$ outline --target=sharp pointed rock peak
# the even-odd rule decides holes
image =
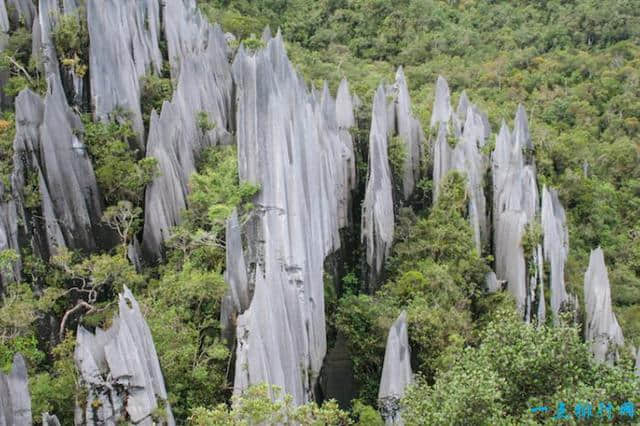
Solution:
[[[312,397],[326,351],[323,269],[324,259],[340,247],[339,229],[346,224],[354,173],[354,156],[351,138],[346,126],[350,124],[348,87],[343,88],[339,100],[334,102],[327,89],[321,94],[310,92],[287,58],[281,36],[277,34],[263,48],[248,56],[241,48],[233,61],[232,69],[236,90],[236,118],[239,176],[241,181],[258,185],[260,190],[253,201],[256,208],[243,230],[243,239],[246,243],[245,264],[249,287],[254,289],[249,306],[237,319],[236,335],[237,341],[234,393],[240,394],[250,385],[263,382],[278,386],[291,395],[295,404],[307,403]],[[226,246],[230,257],[239,249],[233,244]],[[234,274],[242,266],[234,265]]]
[[[449,122],[452,112],[449,87],[447,82],[442,76],[438,76],[436,84],[436,88],[435,97],[431,119],[430,128],[437,128],[440,124]]]
[[[76,408],[81,418],[81,423],[88,425],[116,424],[120,421],[127,419],[136,424],[145,424],[150,421],[157,410],[163,410],[165,420],[161,424],[171,426],[175,424],[170,406],[167,400],[167,394],[155,347],[149,328],[131,291],[125,286],[118,300],[119,314],[115,316],[109,329],[103,330],[98,327],[93,334],[82,326],[78,327],[74,358],[80,377],[80,384],[86,388],[87,396],[84,406],[80,405]]]
[[[178,82],[171,101],[164,103],[159,114],[152,114],[146,152],[146,156],[157,159],[159,173],[147,188],[145,196],[145,217],[142,243],[143,253],[148,260],[155,262],[163,257],[163,243],[169,236],[171,229],[181,222],[181,213],[187,206],[190,176],[196,171],[197,160],[204,149],[216,145],[225,145],[231,143],[232,117],[232,82],[231,69],[227,60],[228,50],[224,35],[219,27],[210,25],[190,0],[178,0],[167,3],[164,17],[173,74]],[[204,116],[210,128],[202,128],[197,123]]]
[[[559,199],[557,192],[553,189],[548,189],[545,184],[542,193],[541,221],[543,234],[544,256],[551,266],[551,280],[550,284],[551,292],[551,307],[554,318],[557,322],[557,317],[564,305],[570,300],[565,288],[564,272],[569,250],[569,237],[565,211]]]
[[[591,252],[588,269],[585,274],[584,281],[585,323],[585,340],[590,343],[592,352],[597,361],[613,364],[618,358],[618,348],[624,344],[623,334],[612,308],[610,284],[602,248],[598,247]]]
[[[420,178],[420,167],[424,146],[425,139],[422,127],[419,122],[414,116],[412,112],[412,106],[407,83],[404,75],[403,68],[399,67],[397,71],[395,83],[392,89],[394,99],[391,110],[392,112],[389,122],[390,129],[396,137],[400,138],[401,142],[404,146],[405,157],[402,166],[402,197],[407,200],[410,197],[414,190],[416,183]]]
[[[400,401],[404,396],[406,388],[413,380],[413,375],[410,362],[410,348],[408,340],[408,334],[407,315],[404,310],[390,328],[387,339],[384,361],[378,396],[378,404],[385,419],[386,424],[391,425],[400,425],[404,424],[399,407],[400,407]]]
[[[111,119],[112,114],[125,114],[129,116],[133,128],[137,135],[137,148],[144,152],[144,128],[140,104],[141,90],[141,78],[150,73],[160,74],[162,66],[162,55],[159,48],[160,28],[160,2],[156,0],[144,0],[133,2],[125,2],[117,0],[87,0],[87,23],[90,41],[89,58],[91,91],[95,117],[103,122]]]
[[[25,426],[32,426],[32,421],[31,402],[28,387],[27,367],[24,358],[20,353],[15,353],[11,371],[7,374],[0,372],[0,424],[4,425]]]
[[[394,221],[392,187],[391,176],[387,151],[388,147],[388,129],[385,91],[382,85],[377,88],[373,103],[370,135],[369,142],[369,170],[362,211],[362,222],[361,241],[366,245],[366,259],[369,270],[369,281],[371,286],[375,287],[383,268],[384,262],[389,257],[394,235]]]

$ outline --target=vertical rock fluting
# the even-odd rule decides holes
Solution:
[[[486,115],[478,111],[476,107],[470,103],[465,92],[461,95],[457,111],[453,112],[450,103],[450,93],[446,80],[439,76],[436,85],[436,94],[431,121],[431,128],[435,133],[436,139],[433,148],[434,168],[433,172],[434,202],[438,199],[441,182],[450,171],[459,171],[465,174],[469,199],[469,218],[474,235],[474,241],[479,252],[488,240],[487,211],[484,190],[484,178],[488,168],[488,157],[482,153],[481,149],[490,133],[490,129]],[[456,140],[455,147],[451,146],[448,140]]]
[[[373,102],[369,148],[368,177],[362,211],[362,223],[361,240],[364,244],[366,249],[366,260],[368,267],[368,279],[370,287],[375,287],[381,275],[384,263],[390,253],[394,235],[394,216],[391,175],[387,151],[388,145],[387,137],[389,133],[386,105],[386,93],[381,85],[377,90]]]
[[[171,228],[179,224],[181,212],[187,207],[188,184],[191,174],[196,171],[196,161],[202,150],[218,143],[230,143],[231,137],[228,131],[231,127],[231,101],[232,82],[230,68],[227,60],[228,50],[224,35],[218,26],[212,26],[202,17],[191,0],[167,2],[164,17],[170,51],[174,53],[171,62],[177,76],[176,90],[170,102],[165,102],[159,115],[152,112],[146,155],[158,161],[159,174],[148,187],[145,198],[145,217],[143,235],[143,249],[147,258],[155,262],[162,257],[162,244],[169,235]],[[213,129],[199,128],[198,121],[204,116]],[[186,40],[207,40],[191,46],[186,44]]]
[[[21,354],[16,353],[13,359],[13,364],[11,372],[4,374],[0,371],[0,425],[15,426],[32,426],[31,402],[28,387],[28,381],[26,365],[24,359]]]
[[[623,334],[612,308],[609,280],[602,249],[598,248],[591,252],[588,269],[585,274],[584,281],[585,321],[585,340],[591,343],[591,349],[595,358],[599,361],[611,364],[617,360],[618,356],[617,348],[624,344]]]
[[[537,187],[535,166],[531,154],[532,147],[525,110],[520,106],[516,115],[513,134],[504,122],[496,139],[496,147],[492,156],[493,189],[494,201],[493,211],[494,229],[494,240],[497,278],[507,281],[509,290],[515,298],[518,308],[525,315],[525,320],[529,321],[533,313],[532,309],[535,302],[544,303],[536,291],[537,285],[541,288],[543,272],[538,268],[541,264],[538,259],[539,251],[537,246],[533,248],[532,253],[525,253],[522,244],[527,225],[533,223],[539,210],[539,199]],[[528,276],[525,255],[534,266],[535,273],[533,277]]]
[[[87,0],[87,22],[90,40],[89,58],[91,91],[95,117],[106,122],[113,111],[119,109],[129,112],[133,128],[138,136],[138,148],[144,152],[144,130],[140,102],[141,89],[140,78],[150,72],[160,73],[162,65],[162,57],[159,47],[160,11],[159,0],[122,1],[118,0]]]
[[[413,378],[410,362],[410,347],[408,342],[407,319],[406,312],[403,311],[390,328],[387,340],[383,368],[378,397],[378,404],[387,425],[400,425],[404,424],[401,417],[400,401],[404,395],[406,387],[412,382]]]
[[[420,172],[422,153],[424,141],[424,134],[419,122],[413,115],[411,109],[411,101],[408,88],[402,67],[399,67],[396,73],[396,79],[391,91],[394,95],[393,110],[393,122],[388,123],[394,134],[399,136],[404,144],[405,158],[402,170],[402,194],[404,199],[408,199],[413,192],[416,183],[420,178]]]
[[[543,186],[542,200],[541,221],[543,233],[544,257],[550,264],[550,268],[551,278],[550,282],[551,294],[551,307],[554,319],[557,323],[557,317],[563,306],[570,300],[565,288],[564,273],[565,264],[568,256],[569,244],[569,238],[565,212],[561,204],[556,191]]]
[[[14,250],[16,254],[20,253],[18,241],[18,217],[16,204],[12,197],[10,192],[0,182],[0,251],[9,250]],[[8,271],[4,270],[0,272],[0,294],[2,294],[5,286],[9,283],[19,280],[21,276],[21,265],[19,261],[14,264],[12,269]]]
[[[74,359],[83,384],[87,391],[87,400],[80,403],[76,410],[76,424],[93,425],[115,425],[128,418],[133,424],[154,425],[151,415],[159,408],[165,407],[166,421],[162,423],[170,426],[175,424],[168,402],[163,377],[150,331],[140,311],[139,305],[127,287],[119,297],[119,315],[114,318],[111,327],[105,331],[97,327],[94,335],[79,325]]]
[[[241,180],[260,185],[261,189],[254,202],[256,208],[247,226],[247,263],[256,267],[248,272],[255,289],[250,306],[237,320],[237,345],[234,393],[241,393],[248,385],[264,382],[279,386],[292,396],[295,405],[310,401],[326,350],[324,302],[323,264],[325,257],[340,246],[339,227],[342,206],[347,206],[351,188],[345,185],[345,164],[353,155],[338,129],[349,125],[350,117],[342,102],[339,117],[335,105],[326,92],[321,100],[307,91],[302,80],[293,69],[286,55],[282,39],[279,34],[267,42],[266,48],[250,56],[241,46],[233,64],[233,73],[237,88],[237,133],[239,172]]]
[[[81,138],[83,127],[80,119],[68,106],[59,79],[52,75],[48,79],[49,87],[43,103],[40,97],[27,89],[23,90],[16,100],[16,137],[14,141],[14,168],[12,183],[14,195],[26,234],[30,237],[37,252],[44,258],[55,253],[58,247],[66,247],[91,250],[96,248],[96,238],[100,234],[101,202],[96,180],[91,163]],[[27,196],[38,199],[38,206],[28,205]],[[28,210],[39,209],[39,214],[33,214]]]

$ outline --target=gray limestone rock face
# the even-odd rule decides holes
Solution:
[[[0,425],[13,426],[32,426],[31,402],[28,387],[27,369],[24,359],[21,354],[16,353],[13,359],[13,364],[11,372],[7,374],[0,373]]]
[[[162,423],[170,426],[175,424],[167,398],[163,377],[150,331],[142,315],[138,303],[127,287],[119,297],[119,315],[114,318],[111,327],[105,331],[97,327],[94,334],[79,325],[74,359],[81,378],[81,384],[87,389],[87,400],[80,403],[77,409],[80,419],[76,419],[76,424],[95,425],[115,425],[126,418],[135,424],[151,424],[151,416],[161,403],[165,408],[166,421]]]
[[[37,13],[36,6],[32,0],[7,0],[7,6],[11,6],[14,12],[14,16],[9,16],[9,19],[14,22],[18,22],[22,19],[28,29],[32,24]]]
[[[42,425],[45,426],[59,426],[61,425],[56,415],[50,415],[50,414],[46,412],[42,414]]]
[[[544,185],[542,196],[541,222],[543,231],[544,257],[550,263],[551,271],[551,309],[555,319],[559,313],[562,307],[569,299],[565,287],[564,274],[564,270],[568,255],[569,247],[569,237],[565,212],[561,204],[556,191],[552,189],[548,189]]]
[[[140,80],[145,74],[154,72],[159,74],[162,66],[162,56],[158,45],[160,26],[160,5],[158,0],[123,1],[119,0],[87,0],[87,20],[90,42],[89,58],[91,91],[95,117],[103,121],[109,120],[109,115],[116,110],[123,110],[129,113],[133,127],[138,136],[138,148],[144,152],[144,129],[140,103],[141,87]]]
[[[609,280],[602,249],[599,247],[591,252],[588,269],[585,274],[584,281],[585,323],[585,340],[591,344],[591,349],[596,360],[613,364],[618,358],[617,348],[624,344],[623,334],[612,308]]]
[[[408,88],[402,67],[399,67],[396,74],[396,79],[392,91],[394,95],[393,110],[393,121],[388,123],[394,134],[400,137],[405,147],[405,160],[403,165],[402,186],[403,197],[406,199],[412,194],[416,183],[420,178],[420,166],[422,155],[424,140],[424,134],[419,122],[413,115],[411,109],[411,101]]]
[[[0,182],[0,251],[9,250],[14,250],[16,254],[20,253],[18,242],[18,216],[16,204],[12,197],[10,192]],[[0,271],[0,295],[8,283],[20,280],[21,274],[21,263],[18,261],[14,263],[13,268],[9,271]]]
[[[159,115],[152,112],[146,155],[157,159],[159,174],[148,187],[145,196],[145,217],[143,233],[143,250],[148,260],[156,261],[162,257],[162,244],[169,237],[171,228],[179,224],[181,220],[181,213],[187,206],[188,186],[190,177],[196,170],[197,159],[204,149],[219,144],[227,144],[231,141],[232,99],[232,79],[227,57],[228,51],[223,33],[218,26],[210,26],[189,0],[178,0],[167,3],[164,15],[168,41],[174,52],[172,61],[177,78],[177,85],[171,102],[165,102]],[[214,128],[210,130],[202,129],[198,126],[198,118],[204,115]],[[193,46],[185,43],[189,40],[199,40],[204,36],[206,41]]]
[[[348,159],[353,155],[339,129],[350,125],[343,98],[338,116],[336,104],[325,89],[321,97],[309,92],[287,58],[282,38],[280,33],[267,42],[265,49],[249,55],[241,45],[232,67],[236,85],[238,162],[240,179],[260,186],[260,192],[256,195],[250,221],[245,225],[247,246],[245,263],[249,265],[248,278],[254,292],[248,309],[237,318],[237,342],[234,393],[241,394],[249,385],[264,382],[281,387],[284,392],[292,395],[294,404],[301,404],[313,399],[313,393],[326,351],[323,269],[324,258],[340,247],[339,229],[344,206],[348,205],[351,188],[345,184]]]
[[[496,267],[496,274],[499,279],[507,280],[509,290],[515,298],[518,308],[523,314],[526,321],[530,320],[534,313],[533,308],[536,303],[545,303],[538,295],[543,293],[542,284],[543,275],[540,249],[536,248],[529,255],[535,271],[530,277],[525,266],[525,254],[522,248],[522,240],[527,225],[535,221],[540,209],[535,167],[532,158],[527,158],[530,144],[526,114],[520,106],[516,115],[513,134],[504,122],[496,139],[496,146],[492,156],[493,196],[493,225]],[[542,314],[544,309],[539,306],[538,311]],[[540,291],[536,292],[536,287],[540,287]]]
[[[404,424],[401,417],[400,401],[403,397],[407,386],[413,382],[413,376],[410,361],[410,349],[408,341],[407,322],[407,315],[404,310],[391,327],[388,334],[384,361],[378,397],[378,404],[387,425],[400,425]]]
[[[7,33],[9,30],[9,21],[5,0],[0,0],[0,31]]]
[[[366,248],[366,259],[369,270],[369,281],[371,286],[375,287],[382,270],[385,261],[389,256],[393,241],[394,233],[394,217],[391,176],[387,151],[388,147],[387,136],[389,132],[386,109],[386,93],[381,85],[377,90],[373,102],[369,148],[368,176],[366,190],[362,210],[362,225],[361,238]]]
[[[59,80],[52,74],[48,80],[49,86],[44,102],[35,94],[27,89],[23,90],[16,99],[16,137],[14,141],[14,171],[12,177],[13,192],[26,235],[30,235],[35,249],[44,258],[56,252],[59,247],[90,250],[96,248],[96,235],[100,235],[101,200],[92,166],[81,137],[83,130],[80,118],[69,108]],[[40,214],[32,215],[25,202],[25,190],[34,191],[32,181],[38,185]]]
[[[436,138],[433,147],[433,153],[434,165],[433,170],[434,202],[438,200],[441,182],[448,173],[455,170],[465,174],[469,196],[469,219],[474,235],[474,241],[479,252],[489,239],[488,231],[486,199],[484,192],[484,178],[488,168],[488,157],[481,151],[491,130],[486,120],[486,116],[470,103],[465,92],[461,96],[457,110],[453,112],[450,103],[450,93],[445,78],[439,77],[436,86],[436,98],[434,102],[431,124],[432,131],[436,131]],[[449,139],[455,139],[455,146],[451,146]]]
[[[236,315],[242,314],[249,306],[251,298],[243,248],[241,235],[242,230],[238,220],[238,215],[236,210],[234,210],[231,217],[227,220],[225,240],[226,246],[226,269],[224,277],[229,286],[227,293],[223,299],[221,310],[221,327],[223,331],[223,335],[230,340],[233,336]]]

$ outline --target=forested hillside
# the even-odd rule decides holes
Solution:
[[[55,415],[61,424],[158,424],[241,425],[249,424],[372,425],[388,423],[478,425],[601,422],[634,423],[628,405],[640,402],[640,107],[640,5],[637,1],[316,0],[107,0],[0,0],[2,115],[0,122],[0,361],[0,420],[13,424],[56,424],[41,413]],[[510,186],[512,175],[500,181],[500,154],[506,151],[510,168],[516,160],[532,175],[535,207],[514,242],[522,257],[525,306],[499,271],[512,254],[500,247],[500,185]],[[31,395],[29,422],[7,376],[12,369]],[[553,271],[561,255],[562,304],[556,306]],[[556,214],[558,234],[551,238],[544,206]],[[441,159],[466,150],[460,167]],[[576,407],[593,406],[592,420]],[[554,417],[563,403],[568,417]],[[611,403],[611,417],[600,405]]]

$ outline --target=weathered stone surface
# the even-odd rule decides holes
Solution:
[[[96,118],[105,121],[109,119],[109,115],[117,109],[121,109],[130,113],[133,127],[138,136],[138,148],[143,151],[144,130],[140,104],[141,85],[139,80],[146,74],[152,72],[159,73],[162,66],[162,58],[158,43],[159,38],[160,20],[159,0],[124,1],[118,0],[87,0],[87,19],[90,41],[89,55],[92,102],[94,106]]]
[[[11,372],[7,374],[0,373],[0,425],[13,426],[32,426],[31,402],[28,387],[28,381],[26,365],[24,359],[21,354],[16,353],[13,360],[13,364]]]
[[[9,30],[9,20],[6,7],[5,0],[0,0],[0,31],[7,33]]]
[[[362,212],[362,227],[361,240],[365,244],[367,264],[369,268],[369,282],[371,286],[375,286],[381,273],[385,260],[389,256],[394,236],[394,215],[391,176],[387,151],[388,145],[387,136],[389,132],[386,109],[386,93],[381,85],[376,92],[373,103],[369,147],[368,178]]]
[[[484,192],[484,177],[488,168],[488,158],[481,151],[490,132],[485,115],[469,102],[466,92],[462,94],[458,105],[457,112],[453,112],[449,103],[450,99],[449,89],[445,79],[439,76],[436,87],[436,98],[434,102],[432,120],[432,131],[436,131],[436,138],[433,148],[434,168],[433,172],[434,202],[438,200],[441,182],[448,173],[455,170],[465,174],[469,196],[469,218],[474,234],[474,241],[479,252],[488,241],[488,233],[486,199]],[[456,140],[455,147],[451,146],[449,140]]]
[[[152,112],[146,155],[157,159],[159,174],[147,188],[145,203],[145,220],[143,234],[143,249],[147,258],[155,262],[162,257],[162,244],[169,235],[170,229],[180,223],[180,214],[187,206],[188,185],[191,174],[196,171],[196,160],[204,148],[219,144],[228,144],[231,140],[231,99],[232,81],[227,56],[228,50],[220,27],[209,25],[196,9],[191,0],[167,2],[164,17],[170,51],[174,52],[172,65],[177,76],[177,86],[171,102],[165,102],[159,115]],[[198,127],[198,116],[204,114],[214,129],[206,131]],[[207,40],[191,46],[187,41],[203,37]]]
[[[7,0],[7,5],[12,7],[14,11],[13,16],[9,16],[10,20],[14,22],[24,21],[26,27],[29,28],[32,24],[37,13],[35,4],[34,4],[33,0]]]
[[[226,269],[224,277],[229,286],[227,293],[223,299],[221,310],[221,327],[223,331],[223,335],[230,340],[233,336],[235,324],[235,318],[249,307],[251,297],[241,236],[242,230],[238,220],[238,215],[235,209],[226,224],[226,235],[225,239],[226,247]]]
[[[168,402],[163,377],[150,331],[140,311],[139,305],[127,287],[119,297],[119,315],[114,318],[111,327],[106,330],[96,328],[95,335],[79,325],[74,359],[81,377],[81,382],[87,391],[87,405],[79,408],[82,425],[115,425],[126,418],[135,424],[151,424],[151,414],[158,408],[158,404],[163,404],[166,408],[167,425],[175,425]],[[101,404],[92,404],[97,400]]]
[[[18,217],[16,205],[9,192],[0,182],[0,251],[9,250],[14,250],[18,255],[20,252],[18,242]],[[0,295],[7,283],[19,280],[21,275],[21,266],[19,261],[13,265],[12,271],[0,270]]]
[[[60,426],[60,423],[56,415],[51,415],[48,413],[43,413],[42,416],[42,425],[45,426]]]
[[[514,295],[518,307],[528,322],[534,314],[534,305],[545,302],[538,296],[543,292],[542,285],[543,274],[540,249],[536,247],[527,255],[531,260],[535,272],[529,276],[525,263],[525,254],[522,248],[522,239],[527,225],[534,221],[540,209],[535,167],[531,153],[530,138],[525,110],[520,106],[516,115],[513,134],[504,122],[496,139],[496,146],[492,155],[494,239],[497,277],[508,281],[509,291]],[[543,308],[538,307],[538,312],[543,313]]]
[[[548,189],[544,185],[542,196],[541,225],[542,224],[544,247],[544,258],[550,263],[551,273],[551,279],[550,283],[551,291],[551,307],[554,317],[554,321],[557,321],[557,316],[563,306],[569,299],[565,288],[564,273],[565,264],[567,260],[569,248],[569,238],[565,212],[561,204],[556,191],[552,189]]]
[[[347,205],[351,188],[345,185],[345,162],[352,157],[340,136],[336,106],[326,90],[321,100],[309,93],[287,58],[282,39],[280,33],[267,42],[266,48],[251,56],[240,46],[233,65],[233,73],[237,88],[237,134],[240,179],[259,185],[261,189],[254,201],[256,208],[246,228],[246,264],[256,266],[248,271],[249,280],[255,290],[249,307],[237,320],[237,345],[234,393],[241,393],[248,385],[263,382],[279,386],[293,397],[294,404],[301,404],[311,399],[326,350],[326,338],[324,308],[323,264],[325,257],[340,246],[339,225],[342,206]],[[349,124],[343,109],[339,120],[343,126]]]
[[[617,360],[618,356],[617,348],[624,344],[623,334],[612,308],[609,280],[602,249],[599,247],[591,252],[588,269],[585,274],[584,281],[585,323],[585,340],[591,343],[591,349],[597,361],[606,362],[611,364]]]
[[[391,131],[401,139],[404,144],[406,156],[403,166],[402,185],[402,195],[406,200],[412,194],[416,183],[420,178],[420,165],[422,154],[424,139],[424,135],[419,122],[413,115],[411,109],[411,101],[402,66],[397,70],[395,83],[392,88],[392,92],[394,96],[392,121],[388,123]]]
[[[29,235],[37,252],[44,257],[54,254],[59,246],[90,250],[96,248],[96,236],[100,234],[101,201],[90,159],[80,138],[83,131],[81,120],[68,106],[59,80],[53,73],[48,80],[49,87],[43,103],[40,97],[26,88],[16,99],[16,137],[14,141],[14,168],[12,183],[14,195],[23,224],[25,234]],[[32,187],[24,189],[31,182],[37,182],[40,201],[38,208],[41,213],[33,215],[25,204],[25,190],[33,191]]]
[[[400,405],[400,400],[404,395],[406,387],[411,383],[413,379],[410,361],[410,349],[408,341],[407,322],[407,313],[403,311],[391,327],[388,334],[383,368],[378,397],[378,403],[387,425],[401,425],[405,423],[401,420]]]

